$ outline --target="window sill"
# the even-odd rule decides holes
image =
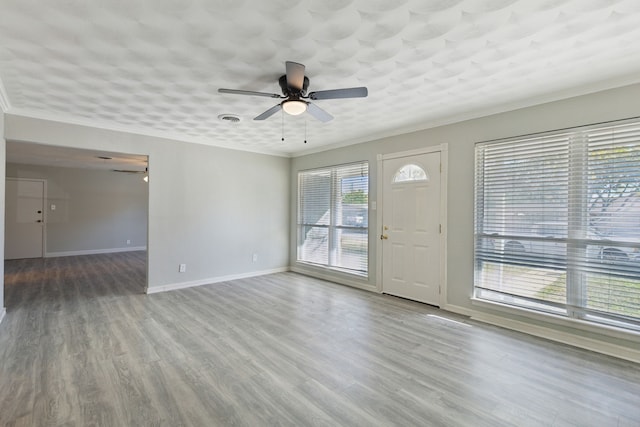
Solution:
[[[297,262],[291,266],[291,271],[349,286],[371,291],[376,291],[375,285],[370,285],[368,275],[364,274],[363,275],[355,274],[350,271],[328,267],[319,266],[315,264],[301,262]]]
[[[335,272],[346,275],[354,277],[359,277],[364,279],[368,279],[368,272],[358,272],[353,270],[345,269],[338,267],[333,267],[316,264],[300,261],[296,261],[296,265],[307,267],[322,271],[328,271]]]
[[[640,331],[625,329],[613,326],[586,321],[549,313],[542,312],[521,307],[518,307],[484,299],[472,298],[471,301],[474,306],[488,309],[540,321],[550,324],[567,327],[591,333],[619,339],[640,342]]]

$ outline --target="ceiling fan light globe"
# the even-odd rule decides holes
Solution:
[[[307,103],[303,101],[297,100],[290,100],[282,102],[282,109],[288,114],[296,116],[301,114],[305,112],[307,108]]]

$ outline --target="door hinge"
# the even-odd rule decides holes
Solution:
[[[442,234],[442,226],[443,225],[439,224],[439,234]]]
[[[442,163],[440,163],[439,167],[440,165],[440,174],[442,171]]]

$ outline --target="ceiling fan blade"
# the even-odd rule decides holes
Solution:
[[[277,94],[267,93],[252,91],[229,89],[219,88],[218,91],[220,93],[235,94],[255,96],[258,96],[274,98],[282,98],[282,96]]]
[[[350,88],[320,91],[310,92],[308,97],[313,100],[334,99],[367,97],[368,91],[366,87],[353,87],[355,88]]]
[[[333,116],[313,103],[308,103],[307,108],[307,112],[315,118],[320,121],[325,123],[333,119]]]
[[[305,65],[294,62],[288,61],[286,63],[286,73],[287,83],[288,87],[292,88],[298,91],[302,91],[304,82],[305,69]]]
[[[276,113],[281,110],[281,106],[282,105],[278,104],[273,107],[254,118],[253,120],[264,120],[270,117]]]

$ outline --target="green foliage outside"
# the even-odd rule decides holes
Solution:
[[[368,204],[368,194],[361,190],[356,190],[343,195],[342,202],[344,204]]]

